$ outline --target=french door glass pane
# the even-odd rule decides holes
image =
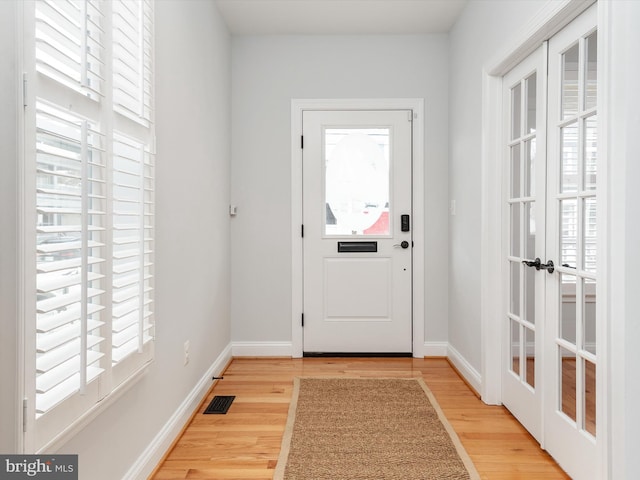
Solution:
[[[560,320],[559,325],[561,338],[573,344],[576,342],[576,277],[572,275],[560,274],[560,297]]]
[[[575,44],[562,55],[562,98],[561,103],[562,119],[566,119],[577,115],[578,111],[578,78],[579,56],[579,44]]]
[[[523,316],[526,321],[535,325],[535,282],[536,270],[533,268],[524,268],[524,293],[525,303],[524,314]]]
[[[597,32],[595,32],[586,38],[585,49],[586,47],[585,91],[584,94],[585,110],[595,107],[597,104]]]
[[[535,388],[535,331],[525,327],[525,342],[526,350],[525,354],[526,364],[526,372],[525,370],[526,382],[533,388]]]
[[[325,206],[326,212],[325,235],[390,235],[389,199],[390,187],[390,157],[389,152],[390,128],[359,129],[326,129],[325,134]]]
[[[536,157],[536,139],[535,137],[525,142],[525,159],[524,172],[525,176],[524,189],[524,195],[526,198],[535,194],[535,171],[536,165],[535,161]]]
[[[512,319],[510,322],[511,328],[511,369],[516,375],[520,376],[520,324]]]
[[[585,271],[592,273],[596,273],[597,247],[597,231],[596,214],[597,204],[595,196],[590,198],[585,198],[583,209],[584,213],[583,236],[583,267]]]
[[[537,83],[537,75],[535,72],[525,80],[526,96],[526,119],[525,132],[528,134],[532,133],[536,131],[536,120],[537,116],[536,107]]]
[[[560,399],[560,410],[571,419],[576,422],[576,355],[565,348],[559,347],[559,355],[561,386]]]
[[[511,278],[510,285],[511,291],[510,295],[511,301],[510,300],[511,313],[516,316],[520,316],[520,263],[516,261],[517,262],[510,262]]]
[[[510,218],[511,216],[510,228],[511,232],[510,233],[511,243],[510,254],[517,257],[520,256],[520,203],[515,203],[510,205]]]
[[[585,422],[584,429],[589,433],[595,437],[596,435],[596,406],[597,402],[596,389],[596,372],[597,368],[595,363],[585,360],[584,363],[584,379],[585,391],[584,400]]]
[[[511,96],[512,102],[512,106],[511,113],[512,111],[511,122],[511,140],[521,137],[521,98],[522,94],[521,89],[521,85],[520,83],[513,88]]]
[[[577,192],[578,188],[578,124],[575,122],[561,128],[561,192],[566,193]]]
[[[584,324],[583,334],[584,338],[584,344],[583,348],[587,351],[595,355],[597,353],[596,346],[596,308],[597,304],[596,289],[596,280],[585,278],[583,290],[584,291],[583,300]]]
[[[585,120],[584,168],[584,190],[596,190],[597,170],[597,115],[592,115]]]
[[[527,202],[524,204],[525,214],[525,231],[526,235],[525,240],[525,257],[529,259],[533,259],[537,256],[535,255],[536,239],[536,215],[535,202]]]
[[[519,143],[511,147],[511,191],[511,198],[520,198],[520,189],[521,167],[521,150]]]
[[[561,235],[560,239],[561,265],[569,267],[576,268],[577,256],[577,232],[578,222],[577,199],[568,199],[560,201],[561,226],[560,231]]]

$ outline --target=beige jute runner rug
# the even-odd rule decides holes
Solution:
[[[435,399],[422,379],[296,378],[288,419],[274,480],[417,480],[480,479],[478,473],[455,433],[443,414]]]

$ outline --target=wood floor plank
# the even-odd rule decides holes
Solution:
[[[218,479],[225,480],[271,480],[277,461],[293,389],[293,377],[298,376],[338,377],[343,376],[373,378],[395,377],[400,378],[422,377],[432,391],[484,480],[532,480],[539,479],[552,480],[569,478],[504,407],[484,405],[461,379],[446,359],[436,358],[419,359],[399,358],[315,358],[293,359],[236,358],[227,367],[223,378],[207,396],[198,412],[162,462],[151,476],[150,480]],[[236,395],[235,399],[226,415],[205,415],[201,413],[215,395]]]

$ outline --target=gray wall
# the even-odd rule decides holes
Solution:
[[[461,17],[450,33],[450,86],[449,109],[450,113],[449,136],[450,149],[449,168],[449,182],[450,198],[456,201],[456,215],[450,217],[449,271],[449,342],[472,366],[476,371],[481,372],[480,289],[480,274],[479,263],[482,253],[480,249],[481,222],[480,217],[481,197],[482,67],[494,58],[544,4],[546,0],[493,1],[470,1]]]
[[[232,117],[232,202],[238,206],[238,215],[232,220],[232,337],[234,341],[291,341],[291,123],[290,119],[291,99],[331,98],[425,98],[425,160],[426,262],[430,265],[426,272],[425,299],[425,333],[427,341],[447,341],[447,257],[448,245],[447,188],[448,64],[446,35],[407,36],[239,36],[232,39],[233,112]]]

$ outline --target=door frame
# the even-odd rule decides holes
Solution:
[[[501,404],[501,374],[505,339],[502,334],[502,300],[505,293],[501,270],[492,267],[502,262],[503,233],[501,216],[502,208],[502,87],[502,77],[543,43],[589,8],[596,0],[564,0],[555,2],[547,2],[523,29],[521,34],[483,67],[483,87],[481,205],[481,296],[482,400],[489,404]],[[608,245],[612,230],[606,219],[612,207],[609,201],[608,176],[609,160],[606,124],[611,120],[606,107],[610,92],[606,69],[611,56],[610,31],[610,2],[600,0],[598,4],[599,62],[603,76],[599,75],[598,100],[601,110],[598,117],[599,144],[598,213],[598,262],[599,279],[597,287],[597,317],[611,319],[611,311]],[[612,429],[611,405],[613,401],[610,373],[613,362],[611,325],[600,322],[597,327],[599,362],[597,392],[598,401],[596,414],[599,421],[598,471],[597,478],[611,478],[613,450],[612,446],[618,435]],[[500,338],[500,348],[495,348],[495,338]]]
[[[425,356],[425,307],[424,303],[425,271],[425,235],[424,176],[425,172],[424,145],[424,98],[402,99],[291,99],[291,198],[292,292],[291,318],[292,322],[292,358],[299,358],[303,356],[303,329],[301,319],[303,311],[303,240],[301,234],[301,228],[303,215],[302,202],[302,152],[301,144],[303,111],[308,110],[413,110],[412,139],[412,215],[413,243],[412,322],[412,357],[421,358]]]

